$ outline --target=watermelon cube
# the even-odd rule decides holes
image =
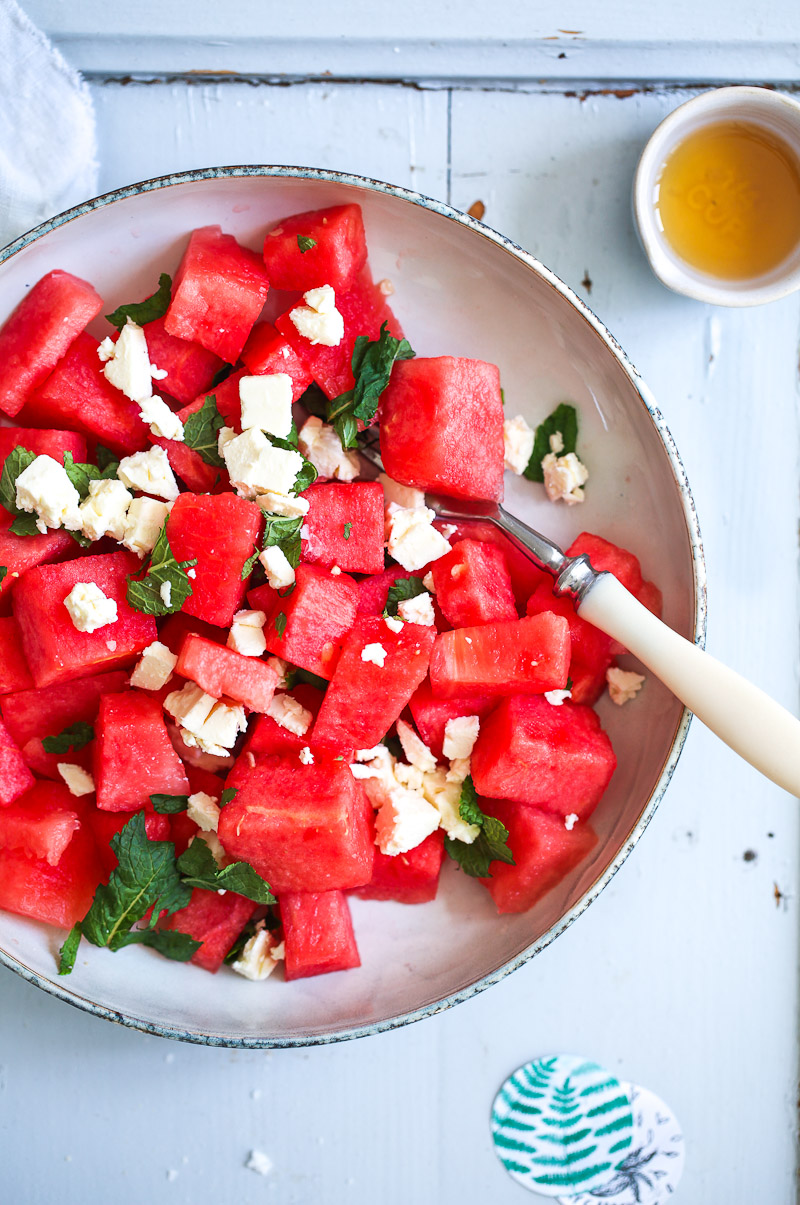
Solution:
[[[164,920],[159,927],[184,933],[202,943],[192,956],[191,962],[212,973],[217,971],[242,930],[255,912],[257,905],[248,899],[229,890],[221,896],[215,892],[194,889],[189,904]]]
[[[43,382],[73,341],[102,309],[102,300],[90,284],[67,272],[55,269],[43,277],[26,294],[0,330],[0,363],[4,364],[0,385],[0,410],[12,418],[20,411],[32,391]]]
[[[58,768],[58,764],[66,762],[77,765],[91,774],[94,742],[90,742],[79,750],[71,749],[66,753],[51,753],[46,751],[40,738],[33,738],[20,747],[23,757],[29,769],[38,777],[49,779],[56,783],[63,784],[64,780]]]
[[[193,633],[217,644],[225,645],[228,634],[227,629],[212,625],[184,612],[177,612],[167,617],[163,622],[159,630],[158,639],[163,643],[177,656],[187,635]]]
[[[271,716],[259,715],[249,727],[247,737],[239,759],[243,767],[248,767],[252,764],[248,757],[248,753],[258,758],[269,755],[279,755],[291,758],[296,757],[304,747],[309,746],[309,734],[297,734],[280,725]],[[323,693],[315,687],[304,683],[298,683],[288,694],[294,699],[315,718],[322,703]]]
[[[267,233],[264,244],[264,260],[272,288],[304,291],[327,283],[337,291],[347,291],[366,262],[367,252],[365,232],[360,206],[352,203],[293,215],[280,221]]]
[[[441,357],[406,360],[395,363],[389,384],[381,397],[380,447],[386,472],[396,481],[428,491],[460,498],[499,501],[503,495],[503,408],[501,399],[499,371],[495,365],[463,358]]]
[[[281,675],[267,662],[256,657],[246,656],[197,635],[188,634],[183,642],[176,668],[178,674],[195,682],[204,691],[218,700],[224,696],[243,704],[251,711],[266,713]]]
[[[50,530],[45,533],[28,536],[15,535],[9,530],[16,517],[0,506],[0,564],[8,570],[0,582],[0,614],[8,614],[11,608],[14,589],[18,580],[25,571],[38,565],[55,561],[74,551],[75,543],[66,530]]]
[[[344,336],[337,346],[314,344],[299,334],[292,321],[289,309],[277,319],[275,325],[293,347],[327,397],[331,399],[353,387],[354,379],[351,368],[352,356],[356,337],[363,335],[374,341],[379,337],[382,324],[386,321],[390,333],[396,337],[402,337],[402,330],[388,305],[379,285],[373,283],[368,266],[364,266],[347,291],[336,291],[336,307],[344,320]]]
[[[356,621],[344,642],[340,658],[313,729],[313,740],[321,746],[340,750],[367,749],[376,745],[398,718],[426,674],[436,634],[433,628],[404,622],[399,632],[392,631],[382,618],[363,616]]]
[[[92,902],[96,889],[104,876],[91,833],[82,826],[75,833],[56,866],[51,866],[46,859],[34,858],[19,849],[0,849],[0,908],[68,929],[84,917]]]
[[[165,330],[171,335],[198,343],[230,364],[237,362],[247,338],[263,307],[269,288],[269,281],[259,256],[238,243],[233,236],[224,234],[219,226],[207,226],[193,231],[173,284],[172,299],[165,317]]]
[[[477,716],[482,720],[498,703],[497,697],[489,695],[477,695],[468,697],[435,698],[431,690],[430,683],[427,679],[418,688],[411,697],[409,704],[414,723],[421,738],[439,760],[443,757],[443,744],[445,728],[448,720],[469,716]]]
[[[407,579],[412,576],[411,571],[405,570],[399,567],[392,567],[359,580],[358,585],[359,596],[358,603],[358,615],[381,616],[387,605],[389,588],[397,581],[401,579]]]
[[[283,659],[323,678],[331,679],[343,639],[355,621],[358,593],[356,582],[346,574],[334,575],[320,567],[301,564],[297,567],[295,589],[283,596],[268,586],[257,587],[248,593],[250,607],[266,612],[267,621],[263,629],[268,650]]]
[[[83,676],[100,669],[110,669],[128,662],[157,637],[156,625],[153,617],[132,609],[126,600],[127,576],[140,571],[140,563],[136,554],[120,551],[115,553],[85,556],[57,565],[44,565],[28,570],[17,582],[14,593],[14,613],[20,628],[23,647],[34,682],[39,687]],[[77,630],[64,604],[65,599],[76,584],[94,582],[117,606],[117,621],[89,633]]]
[[[517,696],[503,701],[483,723],[471,759],[472,776],[477,792],[484,797],[509,799],[536,806],[564,817],[574,813],[581,820],[588,818],[605,791],[616,767],[616,759],[610,741],[591,707],[564,703],[556,707],[542,697]]]
[[[24,413],[27,421],[44,426],[65,427],[79,431],[98,441],[121,456],[147,448],[149,429],[140,416],[138,405],[109,383],[101,371],[102,365],[97,355],[98,341],[86,332],[80,334],[54,370],[32,395]]]
[[[285,955],[285,978],[289,980],[353,968],[361,965],[347,899],[341,891],[331,890],[322,892],[287,893],[281,896],[280,907],[284,933]]]
[[[192,593],[183,606],[183,611],[216,626],[229,626],[244,597],[246,582],[242,580],[243,565],[253,551],[260,534],[262,519],[258,506],[231,493],[200,495],[185,493],[177,498],[170,514],[167,531],[173,554],[178,561],[198,558],[191,583]]]
[[[108,812],[93,808],[88,812],[87,823],[95,840],[98,856],[104,871],[104,881],[108,878],[111,872],[118,864],[117,856],[110,845],[111,840],[132,818],[135,812]],[[154,841],[170,840],[171,834],[171,816],[150,812],[145,815],[145,828],[147,837]]]
[[[242,351],[242,359],[247,375],[267,375],[281,373],[288,375],[292,381],[292,402],[298,401],[311,383],[313,377],[304,362],[289,343],[271,323],[259,322],[254,327]]]
[[[480,880],[491,895],[500,914],[523,912],[532,907],[586,858],[597,843],[597,836],[591,828],[580,824],[568,832],[560,816],[553,816],[537,808],[506,801],[481,799],[482,811],[501,821],[509,831],[508,844],[514,856],[514,865],[494,861],[490,867],[491,877]]]
[[[384,499],[382,486],[376,482],[343,483],[327,482],[313,485],[303,494],[310,506],[303,525],[302,560],[329,568],[335,565],[346,571],[370,574],[383,572],[384,566]]]
[[[34,687],[22,650],[19,629],[14,617],[0,618],[0,696]]]
[[[24,759],[19,747],[14,741],[5,724],[0,720],[0,807],[5,807],[13,802],[33,786],[34,778]]]
[[[165,326],[165,318],[161,317],[145,324],[144,329],[150,362],[160,370],[167,372],[166,377],[158,380],[159,388],[184,405],[192,401],[200,394],[208,389],[212,381],[223,365],[222,359],[196,342],[176,337],[168,333]]]
[[[433,563],[432,571],[437,601],[445,617],[454,628],[469,627],[494,622],[514,620],[518,618],[511,581],[504,552],[498,545],[464,538],[451,551]]]
[[[97,715],[100,697],[104,694],[122,692],[126,687],[129,675],[122,671],[112,671],[66,683],[58,683],[39,689],[28,689],[3,697],[1,705],[3,718],[14,740],[22,747],[32,739],[58,735],[63,729],[79,722],[93,723]]]
[[[395,900],[402,903],[413,904],[429,902],[436,897],[440,872],[444,854],[443,833],[441,829],[431,833],[420,845],[405,853],[389,856],[376,849],[372,880],[366,886],[355,889],[352,893],[363,898],[377,900]]]
[[[551,614],[543,614],[516,620],[458,629],[438,635],[431,659],[430,674],[433,696],[445,698],[477,694],[499,696],[521,694],[538,694],[555,689],[563,689],[567,683],[570,652],[569,626],[565,618]]]
[[[569,670],[572,703],[591,705],[599,698],[606,686],[606,671],[612,663],[614,655],[614,643],[611,638],[578,616],[573,603],[568,597],[558,597],[553,593],[552,582],[545,582],[540,585],[528,601],[527,614],[533,615],[547,612],[563,616],[569,625],[571,650]]]
[[[170,741],[159,702],[135,690],[117,695],[106,695],[101,698],[96,728],[96,742],[94,754],[94,773],[98,808],[107,811],[129,811],[144,807],[151,811],[150,793],[189,794],[189,782],[182,764]]]
[[[374,852],[371,806],[344,761],[317,759],[313,765],[304,765],[297,760],[269,756],[236,778],[237,796],[221,810],[218,835],[230,857],[247,861],[266,879],[274,892],[342,890],[363,885],[371,880]]]
[[[643,579],[639,562],[635,555],[615,544],[591,533],[584,532],[580,534],[567,551],[567,556],[587,555],[593,567],[599,572],[609,572],[615,575],[622,585],[659,618],[662,614],[662,596],[660,590],[652,583]],[[614,655],[624,653],[626,648],[615,641],[611,641],[611,651]]]
[[[52,866],[56,866],[82,823],[79,813],[72,805],[74,799],[63,784],[36,783],[13,804],[0,810],[0,848],[21,850],[32,858],[42,859]]]
[[[7,457],[16,446],[20,446],[37,455],[47,455],[62,464],[64,453],[68,451],[72,454],[74,461],[78,463],[86,461],[87,453],[86,440],[81,434],[71,431],[15,427],[0,427],[0,472]]]
[[[494,544],[503,551],[510,577],[515,600],[518,608],[523,610],[529,597],[542,582],[552,582],[551,576],[537,567],[531,559],[520,548],[516,547],[502,531],[491,523],[478,520],[464,520],[447,523],[448,539],[453,547],[460,541],[466,539],[479,541],[484,544]],[[446,524],[437,520],[433,525],[441,529]]]

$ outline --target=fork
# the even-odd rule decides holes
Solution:
[[[569,558],[556,544],[496,503],[460,500],[426,492],[426,504],[439,519],[447,521],[479,520],[492,523],[541,569],[553,575],[555,594],[573,599],[579,616],[621,643],[649,669],[700,720],[726,744],[770,780],[796,796],[800,796],[800,721],[763,691],[664,624],[642,604],[610,573],[595,570],[586,554]],[[377,432],[372,427],[358,449],[371,464],[383,471]]]

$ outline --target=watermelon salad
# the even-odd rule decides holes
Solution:
[[[444,526],[424,503],[426,489],[463,499],[499,500],[505,471],[523,474],[567,506],[581,502],[588,472],[576,453],[577,414],[562,405],[534,431],[521,417],[506,420],[498,367],[453,356],[417,358],[390,306],[392,283],[371,277],[361,208],[351,204],[290,216],[268,230],[259,254],[213,225],[191,232],[174,278],[162,273],[155,292],[109,313],[92,285],[58,268],[33,284],[0,331],[0,853],[0,907],[69,931],[60,953],[60,973],[71,972],[82,940],[115,951],[134,942],[215,973],[224,963],[252,980],[264,979],[281,962],[286,980],[359,966],[348,896],[420,905],[435,899],[443,863],[475,879],[502,914],[527,910],[586,857],[597,842],[589,821],[615,770],[615,754],[593,706],[608,687],[618,704],[634,697],[643,679],[615,665],[620,649],[552,592],[552,581],[484,521]],[[658,612],[661,598],[633,554],[587,532],[572,544]],[[385,471],[376,479],[358,453],[361,433],[378,422]]]

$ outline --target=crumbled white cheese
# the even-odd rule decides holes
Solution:
[[[237,437],[237,433],[235,429],[224,425],[218,432],[217,437],[217,448],[219,455],[224,457],[224,449],[231,441]]]
[[[129,318],[115,343],[106,338],[98,347],[98,356],[105,363],[102,371],[108,381],[133,401],[140,402],[152,396],[152,374],[145,334],[140,326]]]
[[[554,502],[562,500],[569,505],[582,502],[584,498],[583,486],[589,478],[588,470],[573,452],[557,458],[554,452],[550,452],[541,460],[545,489],[549,499]]]
[[[184,443],[185,436],[183,423],[179,418],[160,397],[154,395],[140,402],[140,416],[145,423],[149,425],[151,431],[154,436]]]
[[[118,621],[117,603],[108,597],[95,582],[78,582],[63,601],[76,630],[89,634]]]
[[[432,802],[439,815],[440,821],[440,826],[451,839],[460,841],[466,844],[472,844],[480,834],[480,826],[468,823],[460,817],[460,803],[462,788],[462,783],[457,781],[450,781],[443,784],[439,789],[434,791]]]
[[[288,663],[280,658],[275,656],[270,656],[267,661],[267,665],[274,670],[278,677],[276,688],[281,689],[286,689],[288,684],[287,672],[288,670]],[[264,613],[261,612],[255,612],[256,615]]]
[[[303,458],[298,452],[273,446],[261,430],[253,428],[229,440],[221,450],[233,486],[242,496],[252,499],[267,491],[281,495],[289,495],[294,489],[297,477],[303,466]]]
[[[196,823],[202,832],[217,832],[220,813],[217,799],[205,792],[200,791],[188,796],[187,816]]]
[[[118,478],[130,489],[169,500],[176,500],[179,494],[179,489],[165,450],[159,446],[155,446],[146,451],[141,451],[121,459],[117,473]]]
[[[384,489],[384,504],[386,508],[392,503],[403,509],[416,509],[425,506],[425,493],[419,489],[401,484],[382,472],[377,479]]]
[[[377,286],[380,292],[385,296],[392,296],[395,290],[392,281],[388,278],[384,278],[379,281]]]
[[[186,570],[188,578],[193,580],[196,579],[196,568],[191,567]]]
[[[235,743],[239,732],[247,730],[244,709],[241,705],[222,702],[203,692],[201,688],[192,682],[187,682],[180,691],[171,692],[164,701],[164,709],[179,722],[180,735],[187,746],[197,747],[207,754],[225,757]]]
[[[160,369],[155,365],[151,364],[151,377],[155,380],[163,380],[167,378],[169,372],[165,369]]]
[[[436,591],[434,579],[432,571],[429,571],[422,579],[424,587],[430,594],[435,595]]]
[[[567,831],[572,831],[573,827],[578,822],[579,818],[578,814],[572,813],[565,817],[564,824]]]
[[[63,466],[49,455],[39,455],[16,477],[15,500],[18,509],[37,514],[37,529],[44,534],[48,528],[64,528],[74,531],[81,529],[80,496]]]
[[[631,671],[626,671],[616,667],[610,667],[606,673],[611,701],[620,706],[635,698],[645,681],[645,676]]]
[[[328,284],[305,292],[303,299],[306,305],[293,308],[288,315],[298,333],[313,345],[338,346],[344,335],[344,319],[335,306],[335,290]]]
[[[418,792],[396,784],[384,792],[384,796],[375,818],[376,843],[384,855],[395,856],[415,848],[439,827],[439,814],[436,808]]]
[[[264,513],[293,518],[305,516],[310,508],[309,500],[301,496],[284,496],[269,490],[258,495],[255,500]]]
[[[396,634],[402,630],[403,626],[403,621],[404,620],[389,616],[385,616],[384,621],[389,630]]]
[[[385,648],[379,643],[372,643],[365,646],[361,652],[361,660],[365,662],[372,663],[379,667],[383,667],[387,653]]]
[[[549,443],[550,451],[557,456],[564,452],[564,441],[562,432],[557,431],[549,436]]]
[[[339,576],[342,572],[341,568],[337,565],[333,565],[330,570],[331,576]]]
[[[535,435],[533,430],[522,416],[517,416],[512,419],[505,419],[503,425],[504,451],[504,467],[517,475],[523,474],[529,463],[534,447]]]
[[[122,541],[125,529],[125,522],[132,495],[120,480],[90,480],[88,497],[80,504],[81,528],[82,534],[92,541],[98,540],[107,534],[118,541]]]
[[[78,797],[90,794],[95,791],[95,783],[92,775],[76,763],[57,763],[57,770],[72,795]]]
[[[166,580],[159,586],[159,592],[162,602],[166,608],[171,608],[171,591],[172,587],[170,581]]]
[[[287,694],[275,694],[271,700],[266,714],[270,716],[279,726],[296,735],[302,736],[306,733],[313,720],[313,714],[301,705],[298,700]]]
[[[266,615],[263,611],[255,610],[243,610],[234,614],[232,624],[227,639],[227,646],[242,655],[260,657],[266,650],[266,642],[263,630],[266,620]]]
[[[298,754],[300,762],[304,765],[314,765],[314,756],[309,747],[307,746],[300,750],[299,755]]]
[[[269,585],[276,591],[292,585],[296,579],[295,571],[281,548],[276,545],[267,548],[262,551],[258,558],[266,573]]]
[[[449,767],[446,773],[446,781],[450,782],[463,783],[471,771],[471,758],[469,756],[462,758],[456,758],[450,761]]]
[[[316,416],[310,416],[299,432],[298,443],[300,452],[313,464],[321,478],[334,479],[346,482],[352,481],[359,476],[360,467],[358,454],[344,450],[339,436],[333,427],[324,423]]]
[[[428,507],[400,508],[391,503],[388,508],[389,535],[388,542],[389,553],[405,570],[414,571],[450,552],[450,544],[431,524],[436,514]]]
[[[152,551],[168,515],[167,505],[162,501],[147,497],[139,497],[131,502],[126,515],[122,541],[125,547],[135,552],[141,557]]]
[[[433,626],[435,622],[435,615],[432,603],[431,596],[426,592],[409,599],[400,601],[398,605],[398,615],[407,622],[418,624],[424,626]]]
[[[480,729],[480,720],[478,716],[462,716],[448,719],[445,725],[443,744],[443,755],[450,760],[466,758],[470,757]]]
[[[559,689],[544,692],[544,697],[552,706],[561,706],[565,700],[571,698],[572,694],[571,690],[560,690]]]
[[[397,722],[397,734],[408,762],[424,773],[430,772],[436,769],[437,762],[431,751],[414,730],[400,718]]]
[[[144,649],[142,655],[131,676],[130,684],[136,688],[150,690],[159,690],[171,680],[177,661],[177,656],[170,651],[168,647],[159,641],[154,641]]]
[[[241,405],[241,417],[240,424],[243,431],[255,428],[283,439],[289,436],[292,426],[292,402],[293,384],[291,376],[285,373],[276,373],[259,376],[243,376],[239,381],[239,397]]]
[[[273,933],[265,928],[261,928],[246,942],[241,954],[230,966],[235,972],[253,981],[262,981],[269,977],[279,961],[284,959],[284,942],[278,943]],[[272,1165],[268,1158],[260,1152],[253,1151],[247,1166],[261,1174],[267,1174]],[[255,1167],[251,1167],[251,1163],[257,1158],[264,1162]]]

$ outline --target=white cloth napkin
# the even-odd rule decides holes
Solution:
[[[97,170],[94,111],[87,85],[13,0],[0,0],[0,247],[55,214],[97,194]]]

